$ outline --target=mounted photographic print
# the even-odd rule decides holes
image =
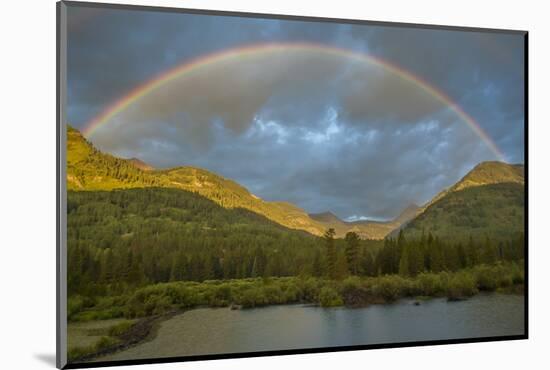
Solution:
[[[527,32],[90,3],[60,2],[58,12],[58,366],[68,368],[363,349],[527,338],[527,166]]]

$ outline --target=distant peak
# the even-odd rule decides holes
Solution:
[[[457,191],[468,187],[508,182],[517,183],[524,183],[524,165],[514,165],[503,162],[495,161],[485,161],[478,164],[459,181],[451,190]]]

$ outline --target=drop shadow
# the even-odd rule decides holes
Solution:
[[[34,354],[34,357],[44,363],[53,367],[56,367],[56,355],[51,353],[45,353],[47,354],[41,353],[43,354]]]

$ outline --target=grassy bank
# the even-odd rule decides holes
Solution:
[[[331,280],[304,276],[296,277],[264,278],[229,280],[216,280],[200,282],[173,282],[144,286],[126,295],[94,298],[77,296],[69,298],[69,321],[85,321],[118,318],[131,319],[161,314],[171,311],[202,306],[215,307],[233,306],[247,308],[278,304],[301,303],[313,303],[326,307],[339,305],[358,306],[374,303],[392,302],[400,298],[421,296],[438,297],[447,297],[452,300],[471,296],[481,291],[520,291],[524,280],[524,272],[522,263],[500,262],[493,265],[481,265],[456,272],[422,273],[414,277],[404,277],[397,275],[388,275],[376,277],[349,277],[343,280]]]
[[[115,319],[107,320],[86,322],[70,323],[68,327],[68,358],[70,362],[102,351],[108,348],[118,345],[122,343],[122,336],[130,330],[135,324],[137,320]]]

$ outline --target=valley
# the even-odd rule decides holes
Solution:
[[[187,310],[202,307],[241,309],[286,304],[310,304],[326,309],[333,307],[368,307],[381,304],[392,307],[394,302],[405,299],[421,300],[431,298],[461,301],[482,292],[522,295],[524,280],[524,166],[495,162],[482,162],[451,187],[443,190],[424,206],[404,205],[402,213],[387,222],[365,220],[346,223],[331,212],[311,214],[291,203],[264,201],[236,182],[201,168],[187,166],[165,169],[156,169],[137,158],[123,159],[99,151],[76,130],[68,127],[67,170],[68,318],[71,328],[101,327],[102,332],[79,330],[68,352],[72,362],[95,360],[100,355],[127,356],[126,349],[142,342],[143,338],[154,339],[157,327],[147,323],[161,321]]]

